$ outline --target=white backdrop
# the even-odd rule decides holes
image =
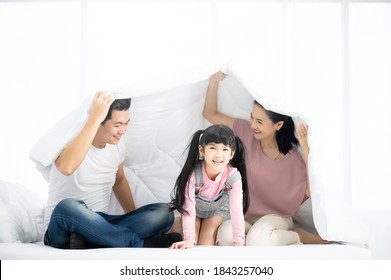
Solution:
[[[391,182],[384,159],[391,157],[387,144],[391,142],[391,131],[386,128],[391,119],[391,112],[387,107],[391,91],[390,79],[391,75],[391,4],[386,1],[231,1],[227,0],[199,1],[95,1],[82,0],[69,2],[0,1],[0,88],[2,99],[0,106],[0,121],[3,129],[0,148],[0,176],[2,180],[15,181],[38,190],[44,196],[48,187],[28,157],[32,144],[51,126],[92,92],[115,85],[144,81],[153,82],[158,76],[181,75],[181,70],[219,59],[239,70],[238,77],[253,94],[266,96],[278,110],[302,114],[309,123],[312,136],[316,137],[316,143],[312,148],[312,154],[320,157],[324,162],[322,174],[331,184],[320,188],[330,192],[318,194],[327,197],[332,219],[342,213],[331,211],[343,205],[356,214],[391,211],[389,202]],[[317,176],[319,186],[327,181]]]

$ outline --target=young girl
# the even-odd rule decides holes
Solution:
[[[193,136],[189,148],[188,157],[175,185],[175,197],[172,202],[173,208],[177,209],[182,215],[183,241],[174,243],[170,248],[175,249],[191,248],[196,245],[214,245],[218,228],[226,219],[231,219],[233,236],[232,244],[238,246],[244,245],[244,214],[249,206],[246,174],[244,146],[240,138],[236,137],[231,129],[224,125],[212,125],[203,131],[199,130]]]

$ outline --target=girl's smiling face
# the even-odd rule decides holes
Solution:
[[[207,144],[203,147],[199,145],[199,151],[200,155],[204,157],[205,167],[206,172],[210,180],[214,180],[221,171],[228,165],[230,161],[233,157],[234,153],[229,145],[225,145],[221,143],[214,143],[212,142]]]

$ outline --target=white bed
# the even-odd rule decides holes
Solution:
[[[0,181],[0,259],[5,260],[28,259],[153,259],[169,260],[210,259],[329,259],[353,260],[372,259],[371,252],[363,241],[367,236],[367,228],[362,226],[356,217],[349,211],[340,212],[338,216],[327,216],[326,206],[337,212],[338,202],[330,206],[323,198],[328,197],[323,189],[313,189],[313,205],[305,205],[296,217],[296,221],[307,227],[316,227],[322,237],[329,240],[342,241],[344,245],[335,243],[326,245],[302,245],[275,247],[201,247],[185,250],[119,248],[84,250],[59,250],[42,245],[42,231],[41,227],[43,216],[44,200],[37,197],[31,189],[12,182]],[[131,116],[131,124],[125,138],[127,149],[125,164],[125,175],[132,186],[132,190],[137,206],[160,201],[168,202],[175,181],[184,160],[183,153],[192,133],[198,129],[206,127],[208,123],[203,119],[201,113],[203,106],[208,76],[214,72],[211,67],[205,67],[200,71],[191,70],[179,76],[173,75],[175,82],[165,77],[150,84],[144,84],[120,87],[117,90],[119,94],[132,97]],[[88,99],[46,133],[32,148],[31,156],[45,177],[45,172],[63,145],[82,124],[86,116],[89,103]],[[219,100],[225,111],[236,116],[246,118],[251,108],[253,98],[242,84],[232,73],[222,84],[221,89],[224,93]],[[113,196],[110,213],[122,213],[119,205]],[[349,229],[337,227],[348,219],[350,225]],[[325,178],[316,174],[311,179]]]
[[[200,246],[186,250],[178,250],[142,248],[112,248],[81,250],[64,250],[45,246],[42,241],[42,231],[44,200],[34,193],[31,189],[19,184],[7,182],[0,180],[0,219],[1,223],[0,242],[0,260],[70,260],[74,259],[93,260],[194,260],[198,259],[209,260],[233,260],[237,259],[244,260],[265,259],[290,260],[368,260],[372,258],[371,252],[366,246],[360,245],[335,244],[319,245],[298,245],[275,247],[256,247]],[[310,200],[301,207],[294,220],[309,231],[314,231],[314,225],[312,219]],[[118,205],[114,200],[112,210],[116,213]]]
[[[198,246],[194,248],[185,250],[178,250],[147,248],[113,248],[78,250],[62,250],[46,246],[40,243],[0,243],[0,259],[5,260],[69,260],[73,259],[84,260],[201,260],[270,260],[367,260],[371,259],[371,254],[369,250],[363,247],[348,245],[331,244],[325,245],[298,245],[274,247],[240,247],[218,246]]]

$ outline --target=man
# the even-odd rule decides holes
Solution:
[[[66,145],[51,167],[48,202],[45,214],[45,223],[48,224],[44,239],[44,244],[58,248],[69,248],[74,249],[108,247],[168,247],[174,242],[182,239],[178,233],[165,234],[172,226],[174,219],[173,213],[169,211],[169,205],[164,203],[155,203],[136,209],[129,186],[124,174],[123,163],[125,156],[125,145],[120,140],[128,128],[130,99],[115,99],[113,95],[97,92],[94,97],[91,104],[88,118],[80,132]],[[113,192],[125,212],[124,215],[107,215],[111,192]]]

